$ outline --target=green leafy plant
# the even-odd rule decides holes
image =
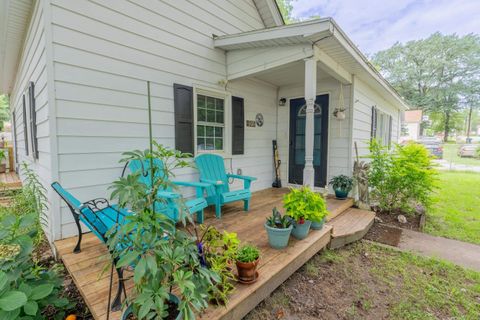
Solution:
[[[408,143],[406,146],[396,145],[391,150],[374,140],[370,144],[370,155],[371,159],[370,168],[368,176],[369,185],[371,188],[371,197],[380,210],[390,212],[395,210],[399,210],[409,213],[413,212],[416,206],[420,204],[427,207],[431,204],[431,198],[434,188],[437,175],[431,156],[426,148],[422,145],[414,143]]]
[[[65,310],[71,306],[68,299],[61,297],[63,280],[59,277],[58,268],[47,268],[38,264],[33,258],[34,240],[38,231],[35,212],[23,216],[8,214],[3,215],[0,221],[0,319],[42,319],[42,312],[49,306],[57,309],[55,319],[63,319],[65,315]]]
[[[260,256],[260,252],[258,248],[257,247],[253,245],[248,244],[243,246],[238,250],[236,260],[243,263],[247,263],[256,261]]]
[[[6,158],[6,154],[4,149],[0,149],[0,163],[4,161]]]
[[[322,220],[328,215],[325,201],[321,194],[316,193],[306,186],[301,188],[291,188],[289,193],[286,194],[283,199],[283,205],[287,212],[287,215],[294,219],[297,223],[302,224],[306,220],[318,222]]]
[[[351,177],[344,175],[337,175],[339,176],[334,176],[329,182],[330,185],[332,185],[333,189],[339,189],[346,192],[350,192],[352,190],[353,184],[353,180]]]
[[[226,305],[228,301],[228,296],[234,291],[235,287],[232,282],[236,280],[232,270],[240,242],[236,233],[230,233],[226,231],[222,233],[212,226],[207,227],[202,226],[204,233],[201,242],[203,246],[203,255],[207,266],[219,275],[220,281],[213,286],[209,291],[209,300],[218,305],[222,304]]]
[[[272,214],[270,217],[266,218],[268,226],[274,228],[282,229],[286,229],[290,227],[292,224],[292,218],[286,215],[282,215],[279,210],[276,207],[272,209]]]
[[[199,241],[194,223],[184,211],[183,204],[180,215],[186,231],[175,228],[174,223],[164,215],[156,213],[155,204],[162,202],[157,196],[157,191],[169,188],[171,179],[174,175],[173,170],[191,166],[187,159],[190,155],[166,148],[154,142],[154,150],[126,152],[122,161],[137,160],[142,162],[160,159],[164,166],[161,174],[157,174],[157,169],[153,165],[150,173],[152,188],[139,180],[139,172],[113,182],[111,198],[116,199],[121,207],[130,208],[135,214],[126,218],[126,222],[117,230],[110,230],[108,245],[117,261],[117,267],[134,266],[133,282],[134,286],[133,294],[127,299],[133,306],[134,314],[140,319],[165,318],[173,307],[169,296],[174,293],[178,294],[179,304],[175,306],[181,319],[195,319],[195,311],[200,311],[208,306],[209,293],[221,279],[217,273],[203,266],[199,250]],[[190,221],[194,227],[194,232],[190,231],[185,222]]]

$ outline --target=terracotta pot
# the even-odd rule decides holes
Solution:
[[[246,283],[255,282],[257,277],[256,269],[259,261],[259,259],[255,260],[256,261],[246,263],[238,261],[236,261],[236,264],[238,272],[238,277],[241,282]]]

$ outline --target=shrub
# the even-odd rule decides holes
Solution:
[[[291,188],[289,193],[284,196],[283,201],[284,207],[287,211],[287,215],[293,218],[296,222],[300,222],[304,220],[308,220],[318,222],[327,216],[328,212],[324,198],[319,194],[314,192],[308,187],[303,187],[299,189]]]
[[[384,211],[402,210],[407,213],[413,212],[416,205],[420,204],[427,207],[431,204],[431,194],[434,188],[436,177],[436,171],[432,162],[432,157],[424,146],[416,143],[408,143],[406,146],[396,145],[391,150],[374,140],[370,144],[370,154],[371,160],[368,181],[371,191],[371,198],[380,209]]]

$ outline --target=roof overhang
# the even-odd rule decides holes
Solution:
[[[256,72],[269,68],[278,67],[280,63],[290,63],[295,59],[299,59],[315,56],[323,69],[343,83],[350,83],[353,75],[359,77],[380,92],[402,110],[409,109],[408,105],[397,92],[360,51],[339,27],[332,18],[323,18],[304,22],[236,34],[214,37],[214,46],[227,51],[227,76],[229,80],[241,77],[245,77]],[[271,59],[265,59],[257,62],[258,66],[254,68],[248,65],[243,72],[235,68],[230,68],[229,61],[229,56],[234,57],[234,64],[241,60],[248,61],[248,56],[260,58],[270,48]],[[286,58],[288,50],[294,48],[303,49],[304,55],[292,54],[290,58]],[[243,53],[245,57],[238,58]],[[341,55],[342,59],[336,56]],[[310,51],[305,48],[310,47]]]
[[[0,93],[10,93],[13,87],[18,65],[30,19],[33,4],[33,0],[0,0]]]

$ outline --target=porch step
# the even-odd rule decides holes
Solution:
[[[327,222],[327,224],[333,227],[332,234],[332,238],[328,248],[334,249],[338,248],[355,241],[362,239],[374,223],[375,213],[371,211],[354,208],[349,208],[339,215]]]
[[[329,196],[328,199],[327,203],[329,214],[326,218],[327,222],[333,219],[341,214],[354,205],[354,201],[352,198],[348,198],[344,200],[339,200],[332,196]]]

